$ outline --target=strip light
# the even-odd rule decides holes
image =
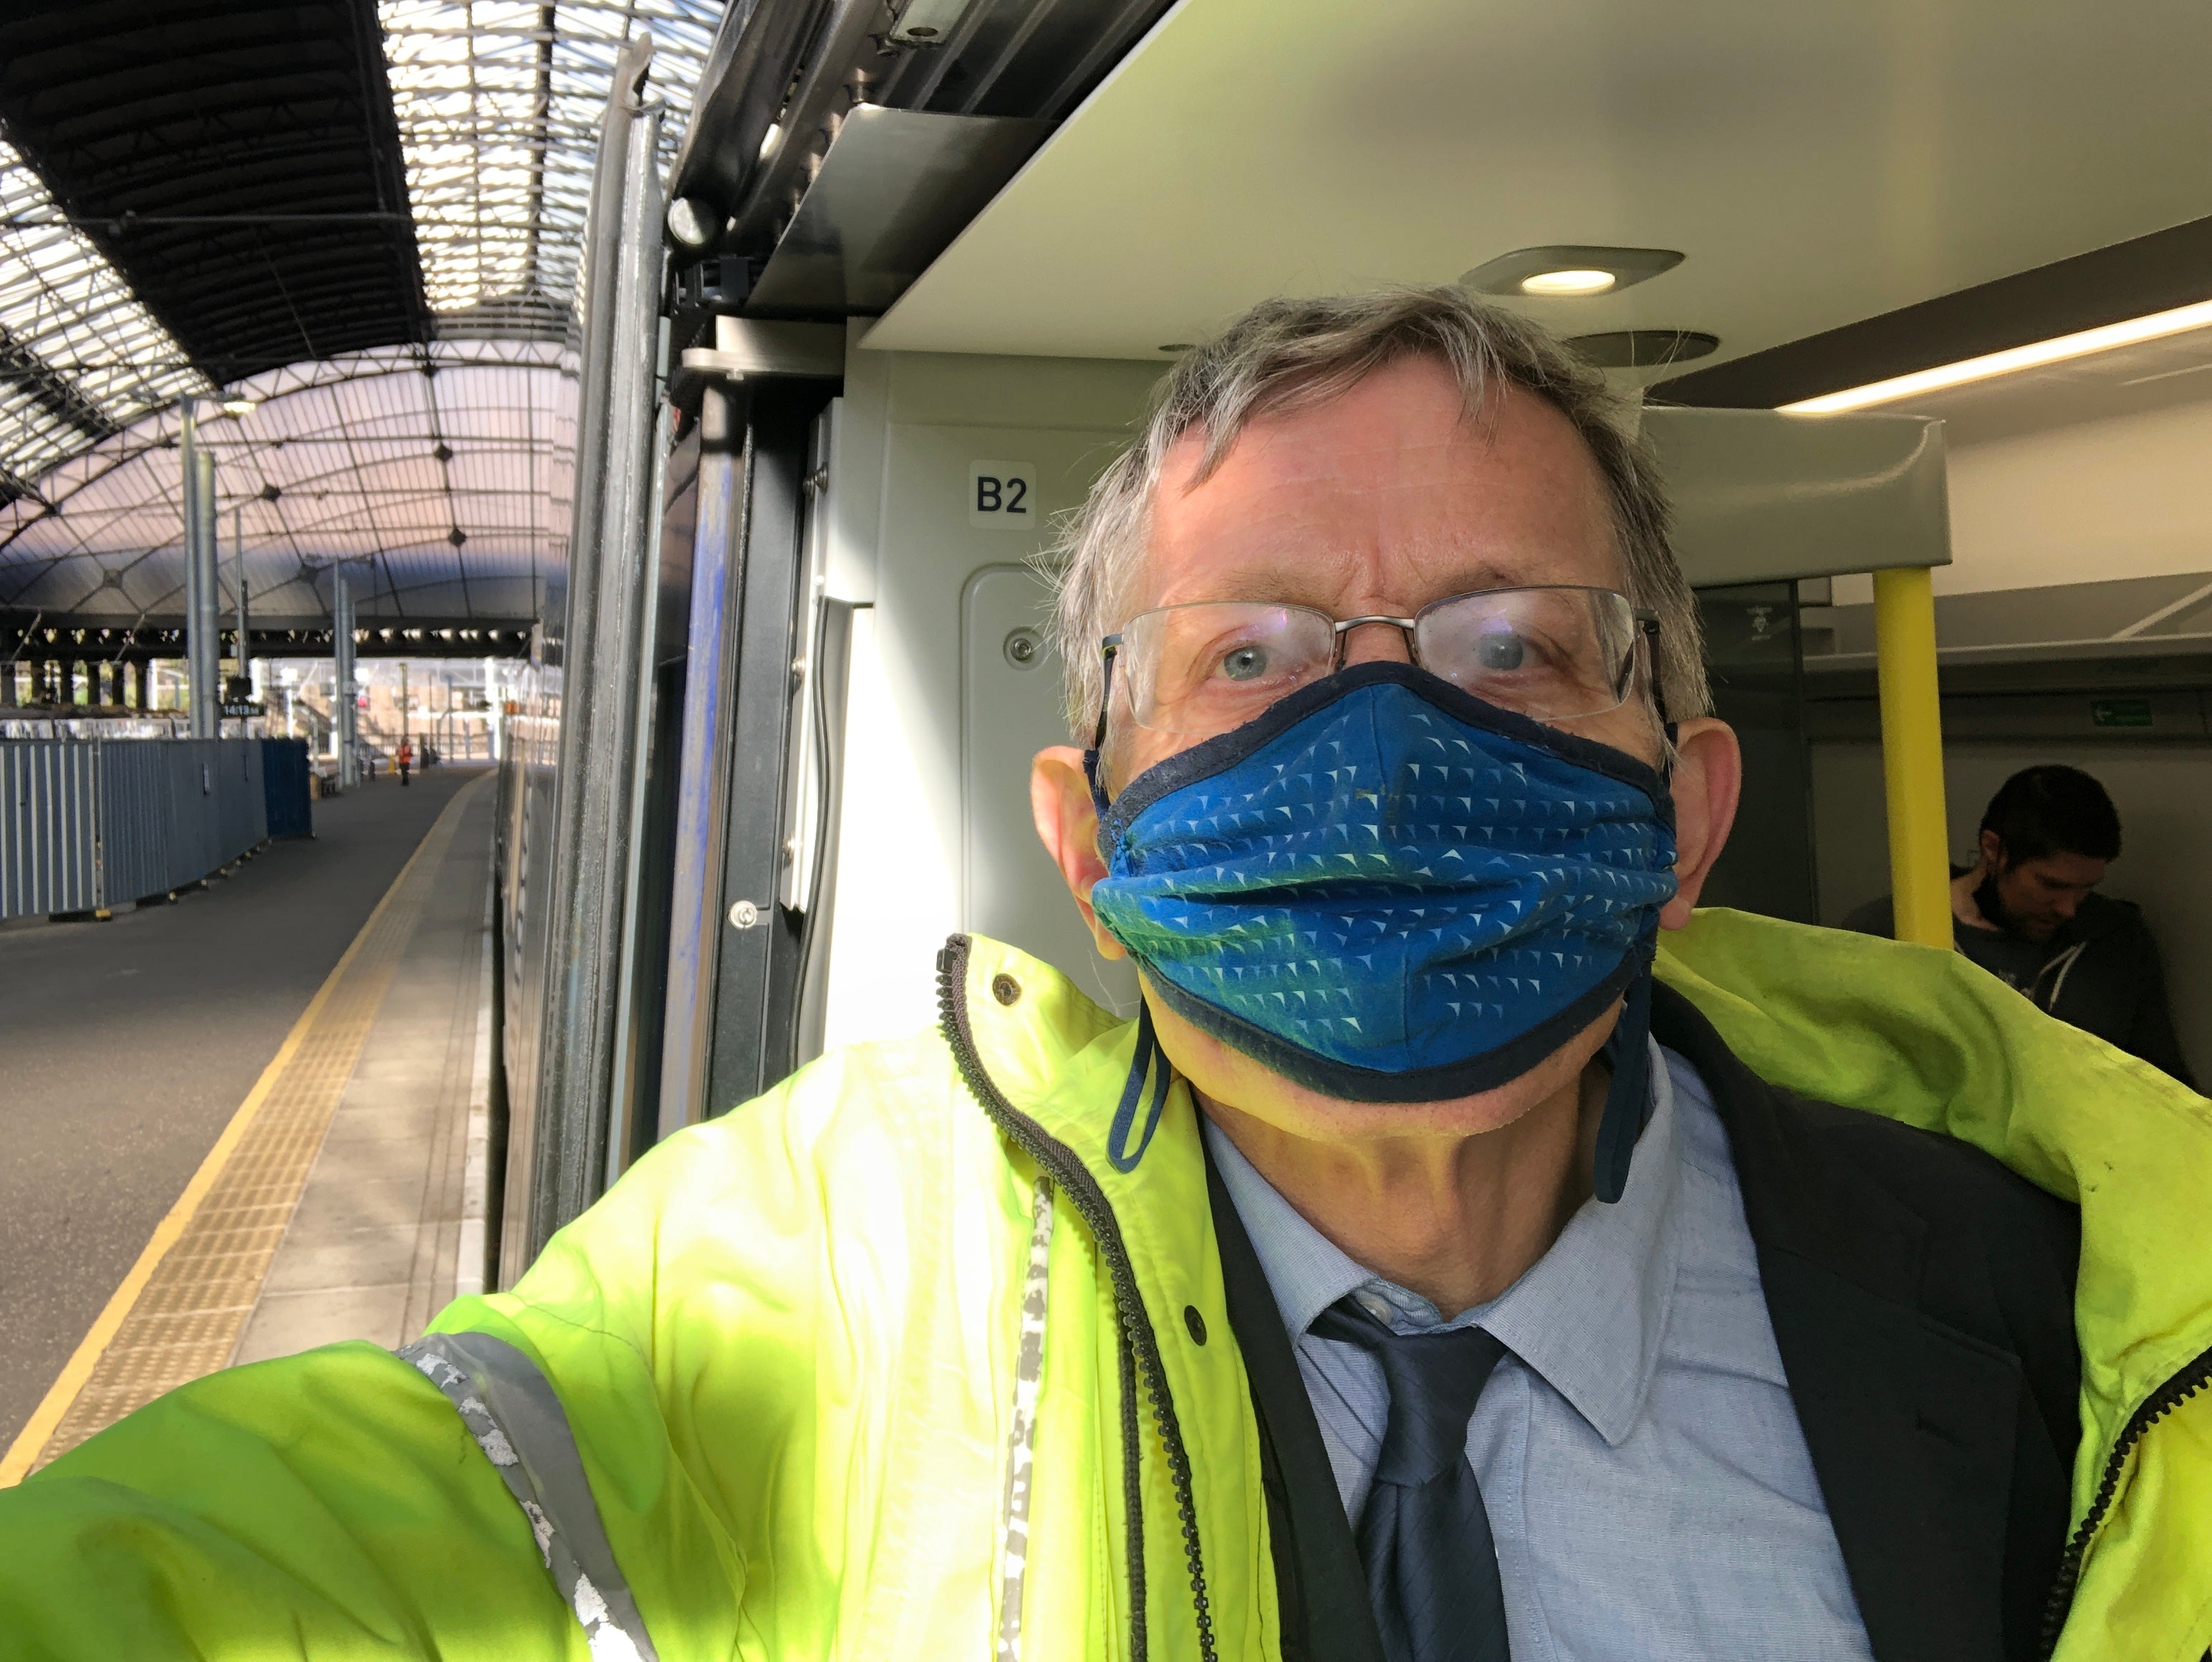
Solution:
[[[1778,406],[1784,412],[1820,414],[1860,409],[2088,356],[2212,326],[2212,300],[1993,353]]]

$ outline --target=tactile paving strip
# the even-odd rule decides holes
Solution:
[[[36,1470],[157,1396],[228,1364],[340,1100],[459,823],[465,793],[447,806],[367,927],[331,991],[198,1208],[160,1264],[33,1466]]]

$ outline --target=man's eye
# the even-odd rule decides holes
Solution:
[[[1268,666],[1268,654],[1264,648],[1249,644],[1232,650],[1224,655],[1221,664],[1222,673],[1229,679],[1241,681],[1255,679],[1265,673]]]
[[[1485,633],[1478,639],[1476,654],[1478,667],[1486,672],[1506,673],[1522,669],[1527,662],[1528,648],[1526,640],[1517,633],[1502,632]]]

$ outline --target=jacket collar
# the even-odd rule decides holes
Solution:
[[[1138,1601],[1135,1653],[1208,1658],[1255,1650],[1249,1636],[1273,1627],[1273,1578],[1251,1573],[1264,1532],[1265,1505],[1249,1383],[1231,1330],[1216,1240],[1210,1227],[1206,1166],[1189,1091],[1176,1083],[1141,1159],[1116,1160],[1108,1154],[1112,1120],[1137,1047],[1137,1025],[1102,1010],[1043,962],[986,939],[956,936],[939,956],[940,993],[957,1063],[1001,1132],[1054,1181],[1091,1237],[1094,1265],[1119,1333],[1126,1538],[1122,1569]],[[1203,1470],[1194,1469],[1193,1450],[1206,1453]]]

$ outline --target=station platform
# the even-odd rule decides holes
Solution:
[[[388,777],[315,806],[315,839],[270,843],[204,891],[100,923],[50,923],[0,930],[0,1004],[7,1032],[0,1120],[0,1300],[12,1342],[0,1355],[0,1482],[15,1481],[162,1391],[215,1369],[356,1336],[391,1347],[411,1338],[456,1290],[481,1284],[491,966],[485,951],[495,788],[489,770],[447,766],[404,787]]]

